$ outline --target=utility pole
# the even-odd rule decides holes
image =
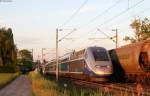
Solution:
[[[31,50],[32,59],[33,61],[33,47]]]
[[[43,47],[41,51],[42,59],[42,63],[43,61]]]
[[[44,59],[43,57],[45,55],[43,54],[43,50],[45,50],[45,48],[42,48],[41,52],[42,56],[42,64]]]
[[[116,28],[117,29],[113,29],[111,30],[116,32],[115,35],[116,36],[110,37],[110,36],[103,32],[99,29],[97,29],[98,31],[104,34],[107,38],[111,40],[116,44],[116,48],[118,48],[118,29]],[[101,39],[107,39],[105,38],[100,38]],[[113,39],[116,38],[116,40]],[[93,39],[92,37],[91,39]],[[99,38],[98,38],[98,39],[99,39]]]
[[[116,32],[116,37],[115,35],[116,41],[115,39],[116,43],[116,48],[118,48],[118,29],[117,28],[115,29],[111,30]]]
[[[59,64],[58,59],[58,27],[56,30],[56,81],[58,81],[59,69],[59,67],[58,62]]]
[[[67,39],[64,37],[66,37],[75,31],[77,29],[75,29],[60,39],[58,37],[58,32],[63,30],[65,29],[60,29],[56,28],[56,81],[58,81],[59,77],[58,79],[59,75],[58,77],[59,73],[60,70],[61,72],[61,69],[59,69],[59,54],[58,50],[59,52],[58,48],[59,50],[58,43],[64,39]]]
[[[38,53],[38,61],[37,68],[38,66],[38,71],[40,71],[40,57]]]

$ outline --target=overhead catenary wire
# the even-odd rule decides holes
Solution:
[[[112,21],[122,15],[127,12],[133,8],[134,8],[143,2],[145,0],[140,0],[140,1],[126,9],[118,14],[114,16],[108,20],[104,21],[101,25],[97,26],[96,29],[107,23],[111,22]],[[95,28],[93,28],[89,31],[88,32],[87,34],[94,30],[95,30]],[[104,31],[103,33],[105,33]],[[107,33],[107,35],[108,35],[108,34]]]
[[[105,10],[99,14],[95,16],[95,17],[90,20],[85,24],[77,28],[78,29],[80,29],[89,24],[93,22],[98,18],[102,16],[114,7],[122,1],[123,0],[117,0],[116,2]],[[74,30],[70,32],[63,37],[58,41],[60,41],[66,37],[67,36],[68,36],[74,32],[76,30]]]
[[[115,5],[117,5],[122,1],[124,0],[117,0],[115,3],[102,12],[97,15],[91,19],[85,24],[80,26],[80,27],[77,29],[82,28],[90,24],[91,23],[95,22],[94,21],[102,16],[108,12],[110,12],[108,11],[115,7],[117,6]]]
[[[142,0],[133,5],[123,11],[122,11],[118,14],[107,20],[102,23],[95,28],[93,28],[89,31],[88,32],[88,33],[98,28],[101,29],[98,27],[102,27],[101,26],[114,20],[120,16],[127,12],[133,8],[137,6],[145,0]]]
[[[137,12],[137,13],[133,14],[134,16],[137,16],[138,14],[145,13],[146,11],[150,11],[150,7],[140,11],[140,12]],[[121,22],[121,24],[123,24],[123,22],[125,22],[126,21],[126,19],[129,19],[131,16],[128,16],[128,17],[123,18],[117,21],[117,24],[118,22]],[[108,26],[110,26],[115,24],[112,24]],[[116,22],[115,23],[116,23]],[[120,23],[119,23],[120,24]]]
[[[128,8],[118,14],[107,20],[103,22],[103,23],[98,26],[99,27],[114,20],[115,19],[127,12],[131,9],[137,6],[143,2],[145,0],[142,0],[140,1]]]
[[[140,12],[137,12],[137,13],[133,14],[134,16],[138,16],[138,14],[146,13],[145,12],[150,11],[150,7],[146,8],[142,10]],[[121,19],[119,21],[116,22],[115,23],[123,25],[123,22],[125,22],[126,21],[126,19],[129,19],[131,16],[126,17]],[[127,31],[127,28],[130,31],[131,29],[130,29],[130,26],[126,26],[126,27],[122,28],[120,30],[122,30],[122,31]],[[108,25],[111,26],[115,24],[113,23],[111,25]],[[107,29],[108,29],[108,26],[107,26]],[[121,23],[119,23],[120,21]],[[130,30],[129,29],[130,29]],[[134,34],[134,33],[133,34]]]
[[[150,10],[150,7],[149,7],[147,8],[146,8],[142,10],[141,11],[134,14],[135,17],[137,15],[143,13]],[[123,18],[116,22],[122,22],[120,23],[118,24],[123,24],[123,22],[127,21],[125,20],[131,17],[129,16],[125,18]],[[126,27],[120,30],[124,30],[128,29],[129,26]],[[114,25],[115,24],[112,24],[108,26]]]
[[[68,24],[66,23],[69,23],[79,12],[83,7],[87,4],[88,0],[85,0],[81,5],[70,17],[71,18],[69,18],[60,26],[58,27],[60,28],[66,25]]]
[[[150,7],[148,8],[147,8],[139,12],[134,14],[134,16],[138,16],[136,15],[143,13],[147,11],[150,11]],[[127,17],[122,19],[117,22],[121,22],[121,26],[123,23],[123,22],[127,21],[125,20],[131,17],[129,16]],[[126,27],[121,30],[126,30],[129,26]]]
[[[64,36],[60,39],[59,38],[59,43],[61,41],[74,32],[76,29],[73,30]]]
[[[117,0],[116,2],[105,10],[99,14],[95,16],[95,17],[90,20],[85,24],[77,28],[78,29],[80,29],[88,25],[93,22],[98,18],[102,16],[114,7],[122,1],[124,0]],[[67,22],[69,22],[74,16],[74,15],[78,13],[81,9],[88,1],[87,0],[84,2],[83,3],[79,9],[65,22],[61,27],[67,24]],[[58,40],[60,41],[71,34],[75,31],[77,30],[74,30],[70,32],[60,39]]]
[[[108,39],[112,39],[113,42],[115,42],[112,38],[112,37],[107,34],[99,29],[97,29],[98,31],[105,35]]]
[[[70,18],[69,18],[60,26],[59,27],[59,28],[64,26],[72,20],[70,19],[73,19],[78,13],[86,4],[88,1],[89,0],[85,0],[77,10],[72,14]],[[75,29],[76,30],[72,30],[72,31],[68,33],[60,39],[58,40],[61,41],[71,34],[75,31],[77,30]]]
[[[128,6],[130,7],[126,9],[118,14],[114,16],[108,20],[107,20],[97,27],[96,28],[97,28],[103,25],[112,21],[122,15],[127,12],[133,8],[137,6],[145,0],[142,0],[140,1],[135,4],[131,6]],[[92,18],[90,22],[93,22],[94,18],[93,17],[93,21]],[[91,32],[93,29],[91,30],[89,31]],[[111,9],[110,7],[109,11]],[[119,1],[118,0],[118,2],[119,2]],[[117,3],[116,2],[116,4],[117,4]],[[106,12],[107,12],[107,11],[106,10]],[[100,16],[101,16],[101,15],[100,14]],[[95,27],[94,29],[95,30]],[[89,32],[88,31],[88,33],[89,33]],[[81,34],[81,36],[82,36],[82,35]]]
[[[90,20],[85,24],[77,28],[78,29],[80,29],[86,26],[87,25],[88,25],[93,22],[98,18],[102,16],[114,7],[122,1],[123,0],[117,0],[116,2],[105,10],[99,14],[95,16],[95,17]],[[67,24],[67,22],[69,22],[75,15],[76,14],[80,11],[83,6],[89,1],[87,0],[84,2],[83,3],[80,7],[68,20],[62,25],[61,26],[61,27]],[[70,35],[71,34],[75,31],[77,30],[74,30],[70,32],[63,37],[58,41],[60,41],[65,38],[65,37]]]

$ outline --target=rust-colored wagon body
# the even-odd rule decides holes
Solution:
[[[150,78],[150,40],[146,40],[141,42],[140,42],[127,45],[121,47],[114,50],[115,51],[115,55],[110,52],[111,58],[115,58],[112,56],[117,56],[114,61],[118,59],[118,63],[119,63],[128,79],[135,80],[143,80],[147,79],[146,80]],[[115,61],[114,63],[116,63]]]

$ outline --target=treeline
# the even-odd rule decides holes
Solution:
[[[34,54],[30,51],[26,49],[23,49],[19,51],[18,54],[17,64],[21,72],[22,71],[24,73],[34,70],[35,66],[35,63],[33,61],[33,55],[31,54]]]
[[[16,45],[15,46],[13,35],[12,30],[11,28],[5,29],[7,28],[0,28],[0,73],[5,73],[20,71],[31,71],[33,69],[34,65],[33,59],[32,55],[30,51],[26,49],[20,50],[18,52]]]
[[[11,28],[5,29],[7,28],[0,28],[0,72],[14,72],[16,71],[17,55],[17,49],[15,44],[14,43],[13,35],[12,30]]]
[[[133,43],[145,40],[150,39],[150,19],[148,18],[140,19],[142,18],[137,18],[133,21],[132,22],[130,25],[131,27],[134,31],[134,35],[132,36],[125,36],[124,40],[127,41],[131,41],[129,42]]]

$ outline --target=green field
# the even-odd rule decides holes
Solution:
[[[0,88],[2,88],[13,80],[18,76],[18,73],[0,73]]]
[[[32,95],[35,96],[112,96],[112,94],[108,93],[101,92],[100,90],[97,90],[78,88],[74,86],[72,86],[65,88],[57,83],[53,80],[50,80],[49,78],[41,76],[39,73],[35,73],[33,72],[28,75],[31,77],[32,81]]]

